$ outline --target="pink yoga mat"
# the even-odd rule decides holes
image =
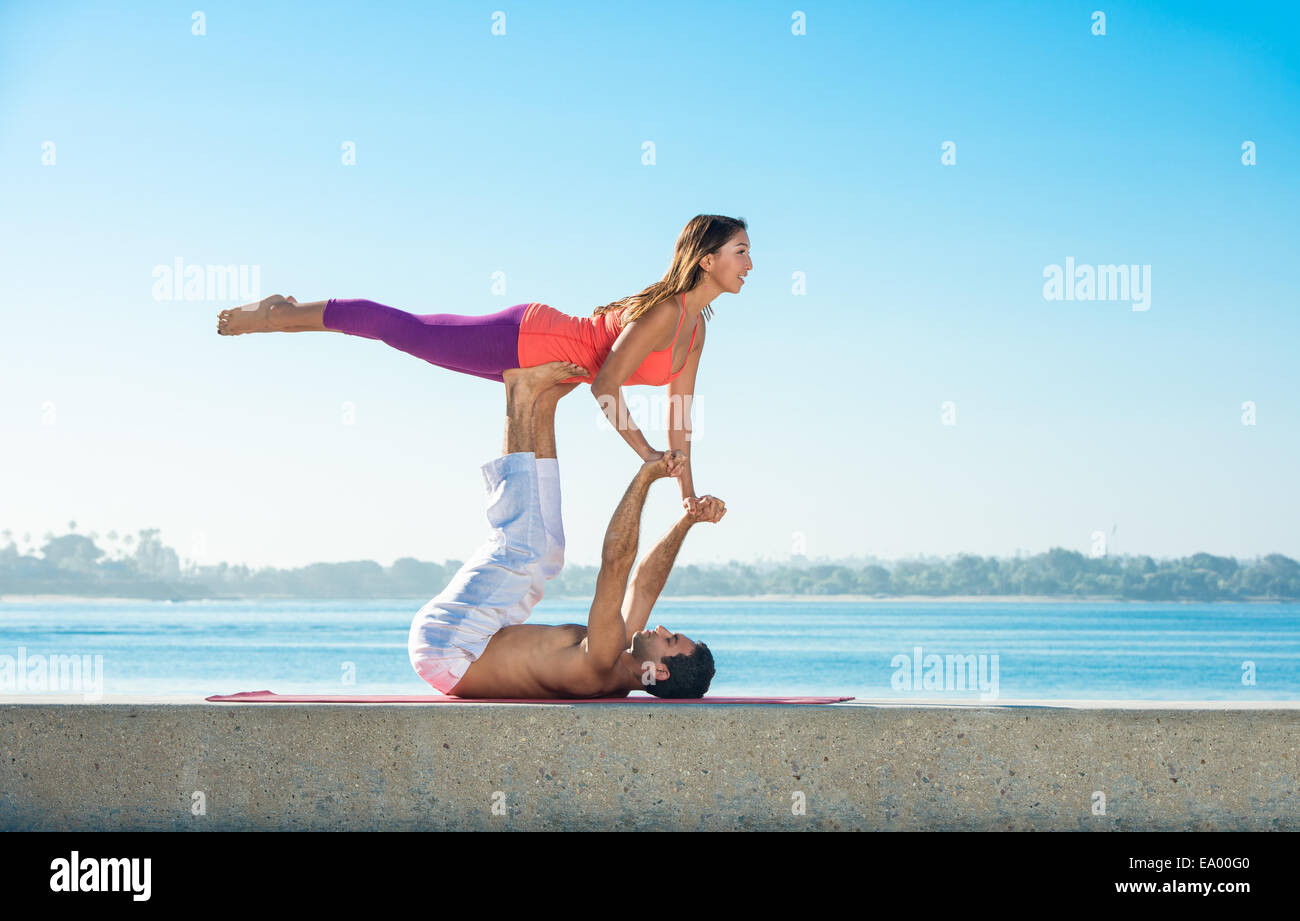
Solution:
[[[810,697],[706,697],[698,699],[662,699],[649,695],[618,698],[578,699],[465,699],[440,695],[349,695],[327,694],[280,694],[267,690],[208,696],[204,700],[216,702],[321,703],[584,703],[656,703],[679,704],[792,704],[803,705],[835,703],[855,699],[848,696]]]

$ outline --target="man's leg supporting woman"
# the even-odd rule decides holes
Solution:
[[[435,688],[446,693],[452,689],[500,628],[525,621],[543,593],[549,557],[554,551],[542,510],[540,467],[555,463],[553,416],[555,402],[563,393],[555,392],[554,382],[586,372],[572,364],[558,362],[527,369],[510,369],[505,374],[507,413],[503,453],[482,466],[488,501],[487,514],[491,535],[457,572],[445,589],[415,613],[408,639],[408,652],[415,671]],[[552,455],[538,462],[537,451]],[[558,477],[554,497],[558,504]],[[542,425],[534,430],[535,417]]]
[[[561,510],[561,491],[554,428],[555,411],[559,400],[578,385],[573,383],[555,385],[542,393],[534,404],[532,427],[537,468],[540,503],[547,536],[547,551],[542,561],[542,569],[547,581],[553,578],[563,569],[565,544]]]

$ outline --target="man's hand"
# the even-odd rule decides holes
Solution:
[[[676,450],[671,450],[667,452],[655,452],[658,456],[652,456],[646,460],[641,469],[641,475],[651,480],[667,477],[680,477],[686,468],[686,456],[684,452]]]
[[[689,497],[683,500],[683,504],[686,509],[686,519],[692,523],[705,522],[716,523],[726,514],[726,507],[722,500],[710,495],[702,497]]]
[[[688,518],[692,521],[706,520],[716,522],[726,510],[723,501],[713,496],[698,497],[693,495],[683,498],[682,504]],[[710,500],[716,507],[705,510],[700,507],[706,500]],[[717,517],[711,517],[716,513]]]

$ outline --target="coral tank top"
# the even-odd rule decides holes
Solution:
[[[623,327],[621,309],[589,317],[575,317],[540,303],[530,303],[522,317],[519,333],[518,347],[519,367],[530,367],[561,359],[579,364],[590,372],[589,376],[566,380],[591,382],[609,354]],[[685,314],[685,293],[682,293],[682,308],[672,342],[666,349],[651,352],[623,384],[661,386],[675,379],[684,369],[695,340],[696,330],[692,331],[686,359],[676,372],[672,372],[673,353]]]

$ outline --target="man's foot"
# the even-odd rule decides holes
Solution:
[[[558,383],[541,392],[537,397],[536,406],[540,409],[554,409],[561,398],[571,392],[581,381],[567,383]]]
[[[588,373],[586,369],[572,362],[556,361],[527,368],[508,369],[503,372],[503,376],[510,400],[521,405],[531,405],[543,393],[569,377],[585,377]]]
[[[272,295],[256,303],[220,311],[217,330],[220,335],[236,335],[255,332],[278,331],[300,331],[306,327],[295,328],[291,318],[284,315],[292,312],[291,308],[297,307],[298,303],[292,296],[286,298],[279,295]]]

